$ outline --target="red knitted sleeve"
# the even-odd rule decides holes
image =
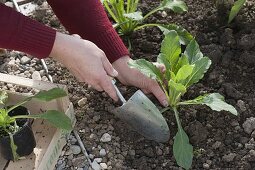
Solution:
[[[125,55],[128,55],[128,51],[120,38],[112,26],[105,12],[100,0],[71,0],[73,1],[68,0],[64,1],[65,0],[48,0],[48,2],[57,16],[68,31],[72,34],[79,34],[83,38],[89,40],[93,42],[100,48],[104,51],[108,59],[112,62]]]
[[[27,17],[4,5],[0,3],[0,48],[12,49],[15,50],[25,52],[39,58],[48,57],[54,44],[56,32],[55,30],[45,26]]]

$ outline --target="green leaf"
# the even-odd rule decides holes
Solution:
[[[142,12],[134,12],[132,13],[124,14],[124,16],[130,19],[137,21],[139,21],[143,19]]]
[[[163,76],[161,72],[155,65],[150,62],[149,62],[144,59],[139,59],[137,60],[132,60],[128,62],[128,64],[131,68],[135,68],[139,70],[145,75],[151,78],[160,81],[158,82],[162,82],[162,76]]]
[[[238,115],[238,113],[236,109],[231,105],[227,104],[224,100],[224,97],[218,93],[214,93],[210,94],[203,99],[203,104],[204,104],[208,106],[213,110],[217,111],[221,111],[223,110],[228,111],[235,115]]]
[[[194,146],[190,145],[188,136],[182,128],[178,128],[178,131],[175,137],[173,147],[173,153],[178,165],[186,169],[190,169],[192,164],[193,154],[193,147]]]
[[[234,4],[232,8],[231,9],[228,20],[228,24],[229,23],[233,20],[240,10],[244,5],[246,1],[247,0],[237,0]]]
[[[176,70],[179,70],[182,66],[187,65],[189,65],[189,61],[187,57],[188,56],[186,56],[182,54],[182,56],[180,57],[176,66]]]
[[[207,94],[203,96],[200,96],[192,100],[191,100],[180,102],[180,104],[186,104],[184,105],[193,104],[202,104],[206,105],[211,108],[211,109],[216,111],[220,111],[225,110],[223,111],[228,111],[233,114],[236,115],[238,115],[238,113],[236,109],[231,105],[227,103],[224,101],[224,97],[218,93],[214,93],[210,94]]]
[[[170,31],[165,37],[162,42],[161,47],[161,53],[165,55],[165,57],[168,61],[170,64],[172,72],[173,71],[175,71],[175,67],[178,61],[179,57],[179,56],[181,53],[181,46],[179,40],[179,36],[178,36],[176,31]]]
[[[194,61],[195,67],[194,66],[193,70],[190,76],[186,79],[184,83],[186,87],[188,87],[196,83],[202,78],[203,78],[204,74],[209,68],[211,64],[211,60],[207,57],[204,57],[200,59],[195,62]]]
[[[193,70],[194,66],[195,65],[185,65],[181,67],[178,71],[175,78],[175,82],[179,82],[178,83],[182,81],[183,80],[184,80],[189,76],[190,76]]]
[[[43,101],[50,101],[54,99],[60,98],[66,96],[67,94],[63,89],[59,88],[54,88],[52,89],[51,89],[47,91],[41,91],[34,96],[32,97]]]
[[[50,110],[46,111],[46,112],[42,114],[27,115],[25,115],[21,117],[28,118],[40,118],[44,119],[48,121],[54,126],[58,128],[64,129],[67,130],[72,130],[72,126],[71,119],[63,113],[55,110]]]
[[[188,57],[190,65],[191,64],[192,64],[203,57],[202,51],[201,53],[198,43],[195,40],[195,39],[191,40],[190,42],[186,48],[184,54],[185,55]]]
[[[184,12],[188,10],[188,8],[184,1],[178,0],[163,0],[158,9],[159,10],[170,9],[177,13],[181,13]]]
[[[178,26],[174,24],[165,25],[163,24],[159,24],[158,27],[163,33],[164,35],[168,34],[171,30],[175,30],[179,36],[180,38],[180,43],[184,45],[190,44],[189,43],[193,38],[193,37],[187,30],[180,26]]]
[[[0,91],[0,104],[3,104],[4,105],[8,98],[8,95],[6,91]]]

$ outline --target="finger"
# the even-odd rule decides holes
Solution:
[[[153,92],[153,94],[164,107],[167,107],[169,105],[168,102],[167,98],[165,94],[161,88],[156,81],[154,81],[149,85],[148,89],[152,94]]]
[[[106,72],[109,76],[116,77],[118,76],[118,73],[113,67],[109,61],[106,57],[103,57],[102,60],[103,65]]]
[[[163,74],[166,70],[165,65],[160,63],[154,62],[156,63],[153,63]]]
[[[104,91],[102,87],[99,85],[92,85],[92,87],[96,90],[100,92]]]
[[[117,96],[116,91],[109,77],[108,77],[101,82],[101,86],[106,93],[115,101],[117,102],[118,101],[118,97]]]

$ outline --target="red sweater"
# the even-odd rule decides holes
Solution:
[[[127,49],[116,32],[113,28],[101,4],[100,0],[48,0],[48,1],[55,13],[67,30],[72,34],[79,34],[83,38],[93,42],[106,53],[106,55],[111,62],[113,62],[124,55],[128,55],[128,51]],[[53,29],[43,25],[40,23],[31,19],[0,3],[0,47],[10,49],[21,51],[28,53],[39,58],[46,58],[50,53],[55,39],[56,31]]]

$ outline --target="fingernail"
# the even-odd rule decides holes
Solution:
[[[169,105],[167,100],[163,100],[163,101],[162,103],[164,107],[167,107]]]
[[[113,74],[112,72],[113,75],[111,76],[116,77],[118,76],[118,72],[114,69],[113,70]]]

